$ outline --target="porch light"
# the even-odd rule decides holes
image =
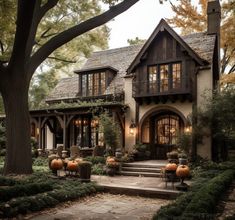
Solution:
[[[129,128],[129,131],[130,135],[134,135],[135,133],[136,125],[132,120]]]
[[[190,133],[192,129],[192,127],[190,126],[186,126],[185,131],[185,133]]]
[[[81,125],[81,120],[80,119],[76,119],[78,120],[74,120],[76,121],[74,122],[77,127]]]

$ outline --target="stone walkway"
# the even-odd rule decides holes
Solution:
[[[101,194],[97,194],[96,196],[90,197],[74,202],[70,203],[66,206],[56,207],[56,208],[41,212],[32,216],[25,217],[25,219],[44,220],[63,220],[67,219],[72,220],[108,220],[112,219],[127,220],[148,220],[152,219],[152,217],[161,206],[167,205],[170,201],[168,200],[137,197],[122,195],[114,195],[106,193]]]
[[[227,197],[224,202],[223,200],[222,202],[226,204],[224,204],[224,209],[222,214],[216,219],[221,220],[223,220],[228,217],[235,215],[235,182],[233,182],[232,186],[230,188],[228,193],[228,197]]]

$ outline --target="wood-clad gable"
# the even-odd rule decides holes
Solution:
[[[195,54],[192,57],[192,51],[188,49],[185,45],[179,42],[178,35],[174,34],[173,36],[165,26],[165,22],[163,22],[153,40],[152,38],[147,48],[141,50],[132,64],[128,71],[134,70],[135,74],[135,77],[133,81],[133,97],[140,103],[144,102],[147,103],[155,102],[156,103],[161,102],[165,103],[169,100],[175,102],[177,98],[183,101],[188,100],[192,100],[194,89],[195,74],[198,66],[200,66],[204,61]],[[165,70],[165,74],[161,72]]]

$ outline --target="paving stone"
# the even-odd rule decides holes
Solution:
[[[167,205],[170,201],[168,200],[147,198],[130,196],[120,195],[114,195],[105,193],[103,194],[99,194],[95,196],[91,197],[86,200],[77,201],[71,203],[69,207],[58,207],[54,209],[49,210],[34,214],[25,218],[25,219],[44,220],[63,220],[67,219],[72,220],[108,220],[112,219],[127,220],[144,220],[151,219],[155,212],[163,205]]]

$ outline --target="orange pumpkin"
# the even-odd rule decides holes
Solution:
[[[183,178],[189,176],[190,171],[188,166],[186,165],[182,165],[178,166],[178,167],[176,171],[176,175],[179,177]]]
[[[177,168],[177,164],[173,163],[168,163],[165,168],[167,171],[175,171]]]
[[[108,157],[106,161],[106,164],[109,164],[116,163],[115,158],[113,157]]]
[[[78,163],[74,160],[72,161],[68,161],[67,166],[67,170],[73,172],[77,172],[78,170]]]
[[[63,168],[63,161],[60,159],[56,158],[57,159],[53,159],[51,162],[50,166],[52,170],[59,170]]]

